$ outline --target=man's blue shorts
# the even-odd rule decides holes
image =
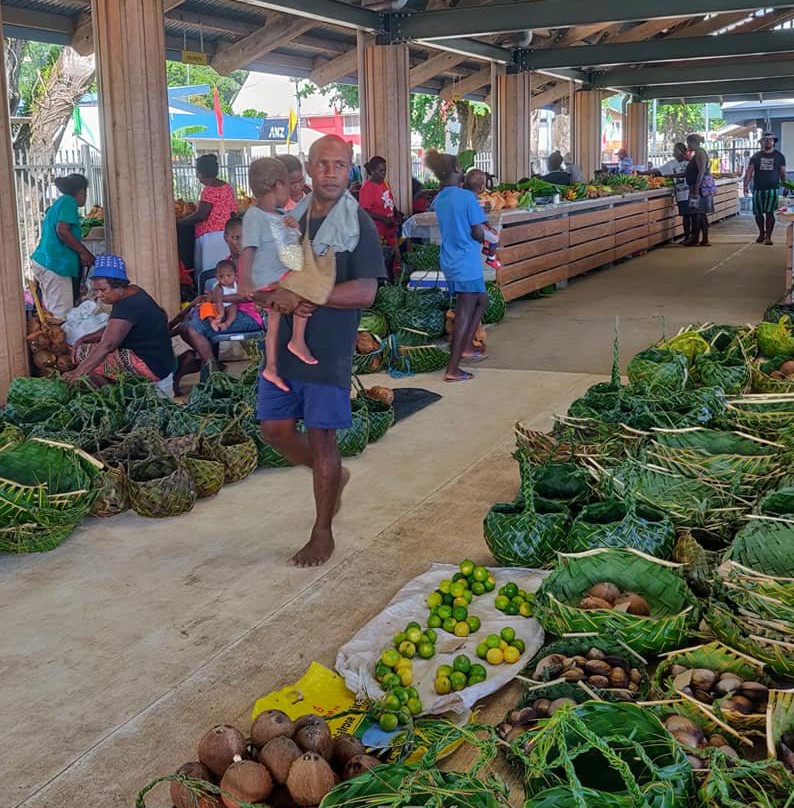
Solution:
[[[486,288],[484,279],[481,275],[479,279],[463,280],[447,279],[448,290],[452,293],[486,293]]]
[[[259,421],[298,419],[302,418],[307,428],[336,430],[348,428],[352,425],[350,394],[348,389],[332,385],[304,382],[293,379],[284,379],[291,392],[284,392],[259,375],[257,417]]]

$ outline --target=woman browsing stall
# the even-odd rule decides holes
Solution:
[[[99,386],[117,380],[120,375],[129,374],[141,376],[154,384],[165,394],[172,395],[172,385],[174,358],[166,313],[143,289],[129,282],[124,259],[113,255],[99,255],[91,275],[91,283],[100,302],[111,306],[110,318],[105,328],[76,340],[73,349],[73,357],[78,367],[62,376],[68,383],[85,376],[93,384]]]

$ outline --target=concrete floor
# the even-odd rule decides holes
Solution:
[[[303,470],[260,471],[179,518],[155,522],[131,515],[85,522],[63,546],[47,554],[0,558],[0,605],[3,617],[0,656],[1,807],[128,808],[138,787],[194,757],[198,737],[214,723],[234,723],[246,730],[254,699],[301,676],[312,659],[332,667],[338,647],[382,607],[405,582],[433,561],[456,562],[465,556],[487,563],[480,522],[490,503],[513,498],[518,474],[510,458],[513,422],[520,418],[546,429],[552,416],[609,370],[615,316],[619,316],[624,360],[660,335],[659,314],[666,316],[668,334],[691,320],[754,321],[783,288],[784,248],[750,245],[748,222],[742,218],[714,228],[714,247],[705,250],[666,247],[579,280],[550,297],[511,304],[505,322],[492,329],[489,348],[493,357],[470,384],[445,385],[437,375],[388,383],[437,389],[443,400],[396,426],[383,440],[349,463],[353,476],[337,526],[338,549],[328,566],[311,571],[285,567],[286,559],[304,541],[312,520],[309,475]],[[515,688],[492,699],[484,715],[498,717],[515,695]],[[161,793],[147,802],[151,807],[169,804]]]

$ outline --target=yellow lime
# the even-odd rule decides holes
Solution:
[[[400,654],[397,650],[391,649],[387,649],[383,651],[381,658],[381,662],[391,668],[392,668],[399,662],[400,658]]]
[[[453,631],[453,634],[458,637],[465,637],[469,636],[470,632],[469,624],[464,621],[460,621],[462,622],[457,622]]]
[[[453,608],[453,613],[455,608],[468,608],[469,602],[465,596],[459,596],[454,599],[452,604]]]
[[[512,646],[508,646],[504,651],[504,661],[508,664],[512,664],[518,661],[521,655],[517,648]]]
[[[467,591],[467,587],[463,581],[459,581],[451,585],[450,593],[454,598],[462,597],[464,592]]]
[[[508,643],[505,641],[500,639],[499,644],[499,648],[504,651],[508,646]]]
[[[507,608],[511,601],[504,595],[498,595],[495,599],[494,604],[495,608],[499,611],[504,612]]]
[[[446,594],[450,592],[450,589],[452,585],[451,581],[447,579],[443,579],[440,583],[438,588],[442,594]]]
[[[427,596],[426,601],[429,608],[434,608],[442,605],[443,601],[442,593],[438,592],[433,592]]]
[[[474,569],[472,573],[473,578],[477,582],[485,582],[489,575],[488,570],[483,566],[477,565]]]
[[[414,644],[420,642],[422,636],[422,632],[420,628],[411,626],[406,632],[406,636],[407,640]]]
[[[486,658],[487,662],[493,665],[497,665],[502,663],[504,659],[503,651],[499,648],[490,648],[487,653]]]
[[[412,698],[407,702],[406,706],[412,716],[415,716],[422,712],[422,705],[421,701],[417,698]]]
[[[398,676],[402,685],[405,687],[407,687],[413,684],[413,675],[412,670],[406,668],[399,670]]]
[[[407,658],[411,658],[415,655],[416,651],[416,645],[412,642],[407,640],[400,644],[398,650],[400,655]]]
[[[460,571],[464,576],[468,577],[474,573],[475,565],[473,561],[467,559],[460,563],[459,567]]]
[[[438,667],[436,673],[436,677],[449,677],[453,671],[453,668],[449,665],[443,664]]]
[[[523,602],[519,607],[519,614],[523,617],[528,618],[533,616],[533,609],[531,604],[527,602]]]
[[[401,657],[400,659],[394,667],[395,672],[405,668],[412,669],[412,663],[410,659],[405,657]]]
[[[449,676],[437,676],[435,680],[434,685],[437,694],[442,695],[450,693],[451,689],[451,681]]]

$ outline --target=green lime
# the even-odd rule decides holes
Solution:
[[[475,580],[471,586],[471,590],[472,594],[476,596],[482,596],[485,592],[485,587],[484,583]]]
[[[478,565],[473,569],[472,575],[475,581],[480,582],[485,582],[489,574],[487,569],[484,566]]]
[[[458,671],[454,671],[450,677],[450,681],[453,691],[457,692],[465,688],[467,684],[467,677],[465,673]]]
[[[518,594],[522,599],[527,600],[528,596],[526,590],[520,589],[518,593]]]
[[[443,595],[443,604],[448,606],[452,606],[454,599],[454,597],[449,593],[447,593]]]
[[[516,635],[515,630],[511,627],[506,627],[501,630],[500,634],[500,638],[509,643],[510,643],[514,640]]]
[[[443,620],[442,625],[443,630],[449,633],[454,633],[455,627],[458,621],[456,621],[454,617],[449,617]]]
[[[395,707],[385,709],[399,709],[400,706],[408,701],[409,697],[408,689],[401,685],[399,687],[395,687],[392,691],[392,694],[399,700],[399,704]]]
[[[393,712],[387,712],[382,714],[379,720],[379,725],[382,730],[386,732],[392,732],[397,729],[399,722],[397,714]]]
[[[509,598],[504,595],[499,595],[495,598],[494,605],[498,611],[505,612],[510,602]]]
[[[472,575],[475,569],[475,565],[473,561],[467,559],[460,563],[459,567],[460,571],[464,576],[468,577]]]
[[[461,597],[464,592],[468,590],[467,582],[461,580],[453,583],[449,593],[454,597]]]
[[[452,580],[453,584],[462,581],[466,579],[466,576],[464,575],[460,572],[456,572],[452,577]]]
[[[406,632],[406,636],[407,640],[414,644],[416,644],[421,640],[422,632],[420,627],[413,627],[408,628]]]
[[[388,667],[392,668],[399,662],[400,654],[396,649],[385,649],[381,656],[381,662]]]
[[[402,703],[401,699],[394,693],[388,693],[381,701],[380,706],[386,711],[396,712],[400,707]],[[406,695],[406,702],[407,700],[407,693]]]
[[[421,632],[421,627],[419,623],[415,621],[411,621],[413,622],[408,623],[406,627],[406,632],[410,629],[415,628],[420,630]]]
[[[407,706],[403,706],[398,713],[399,724],[407,724],[411,723],[412,716]]]
[[[451,682],[449,676],[437,676],[435,680],[434,685],[437,694],[442,695],[450,693],[451,689]]]
[[[469,658],[462,654],[455,657],[453,661],[453,670],[458,672],[467,673],[470,669],[472,664]]]
[[[486,637],[484,642],[488,649],[499,648],[501,638],[496,634],[491,634]]]
[[[484,642],[482,642],[477,645],[476,649],[476,653],[477,657],[481,659],[485,659],[488,651],[488,645]]]
[[[509,616],[514,616],[518,615],[519,611],[519,607],[514,601],[510,601],[504,611],[505,614]]]
[[[457,606],[453,608],[452,617],[457,621],[464,621],[468,616],[468,611],[466,607],[461,606]]]
[[[434,627],[429,627],[425,632],[426,638],[427,636],[428,641],[434,644],[437,640],[437,633],[434,629]]]
[[[415,656],[416,652],[416,645],[412,642],[407,640],[400,644],[398,650],[400,655],[404,657],[409,659]]]
[[[479,630],[481,626],[481,621],[477,616],[473,615],[469,615],[466,619],[466,621],[469,626],[471,633],[473,633]]]
[[[433,657],[435,653],[435,648],[433,644],[429,642],[420,642],[417,647],[417,651],[420,658],[429,659]]]
[[[430,629],[440,628],[442,624],[442,619],[439,614],[431,614],[427,620],[427,624]]]
[[[469,670],[469,677],[474,676],[482,677],[484,679],[486,678],[487,674],[485,667],[478,663],[474,663]]]
[[[438,611],[438,615],[442,620],[452,617],[452,606],[446,604],[439,607]]]
[[[495,588],[495,582],[493,578],[489,576],[483,583],[485,588],[485,592],[492,592]]]
[[[406,706],[412,716],[416,716],[420,714],[423,708],[421,701],[417,698],[412,698],[407,702]]]
[[[438,589],[443,594],[449,594],[452,583],[450,580],[445,579],[440,582]]]
[[[467,686],[474,686],[483,682],[487,680],[485,676],[473,675],[470,674],[467,680]]]
[[[412,686],[406,689],[408,694],[409,698],[419,698],[419,694],[416,688]]]
[[[429,608],[434,608],[440,606],[443,602],[443,593],[435,591],[430,594],[426,597],[426,602]]]
[[[399,632],[394,635],[393,640],[393,644],[396,649],[400,644],[406,640],[406,636],[405,632]]]
[[[519,638],[515,638],[510,644],[510,645],[518,650],[522,655],[526,649],[525,642]]]
[[[517,595],[518,595],[518,586],[513,582],[509,582],[499,591],[511,599]]]
[[[470,590],[466,590],[463,595],[463,597],[469,605],[471,603],[473,598],[473,594]]]
[[[381,685],[384,690],[390,690],[397,686],[401,686],[401,679],[397,674],[393,673],[388,673],[382,678]]]
[[[518,595],[513,598],[510,600],[514,603],[519,606],[524,603],[525,603],[525,599],[519,595]]]
[[[436,673],[436,677],[444,676],[448,677],[452,674],[453,670],[452,666],[445,664],[441,664],[437,669]]]

